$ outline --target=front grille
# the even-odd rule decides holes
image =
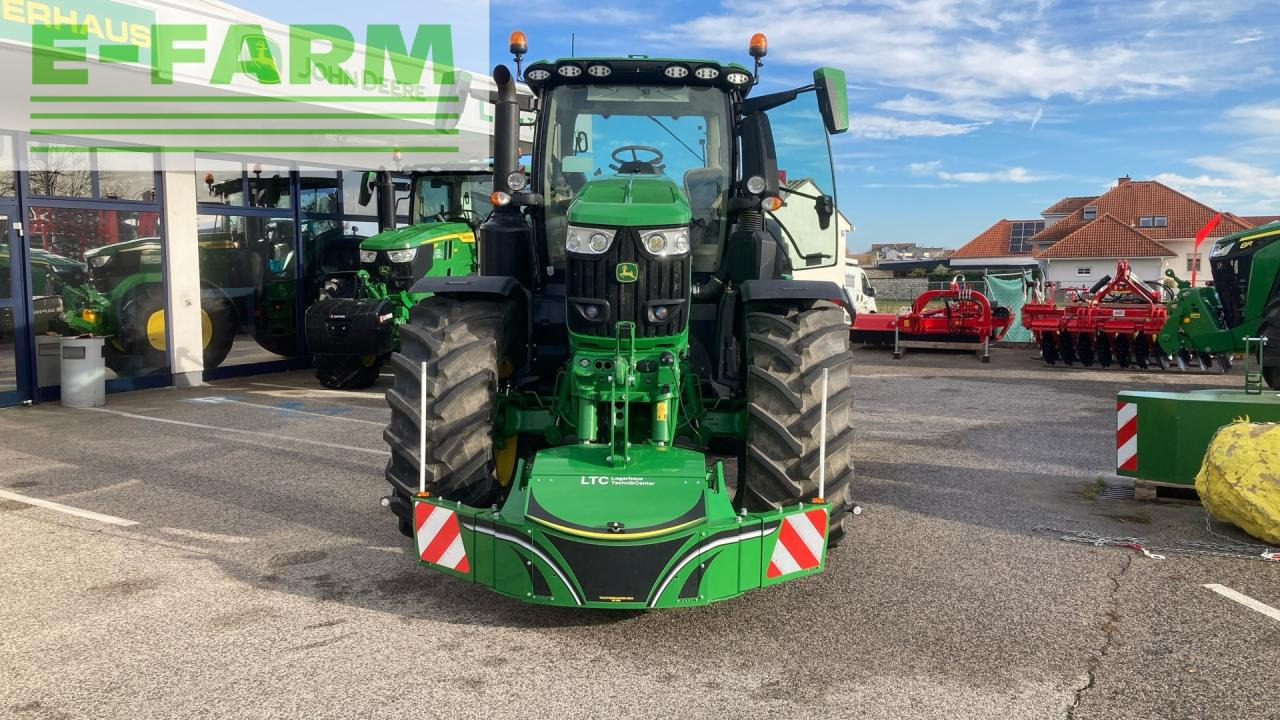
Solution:
[[[394,263],[389,260],[386,251],[379,251],[376,261],[369,263],[362,263],[361,268],[367,272],[373,282],[386,282],[391,292],[407,291],[420,279],[426,276],[432,265],[434,248],[430,246],[419,247],[412,261],[405,263]]]
[[[639,232],[631,228],[621,228],[618,232],[609,251],[600,256],[569,255],[567,259],[567,288],[569,328],[577,333],[597,336],[616,337],[616,322],[629,321],[635,324],[637,337],[654,337],[677,335],[687,324],[689,301],[689,256],[674,258],[657,258],[640,249]],[[577,307],[584,301],[600,301],[607,309],[597,321],[589,320]],[[618,282],[616,276],[617,265],[626,261],[637,265],[637,281],[628,283]],[[649,308],[664,305],[669,313],[663,322],[650,322]]]

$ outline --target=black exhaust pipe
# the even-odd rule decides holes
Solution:
[[[377,174],[375,182],[377,193],[377,211],[379,232],[396,229],[396,203],[394,183],[391,172],[385,169],[380,169]]]
[[[493,79],[497,89],[495,101],[494,148],[494,179],[493,186],[495,190],[511,194],[507,179],[510,174],[516,170],[518,165],[519,113],[515,80],[510,71],[505,65],[497,65],[493,71]],[[510,209],[514,213],[516,209],[513,202],[500,210]]]

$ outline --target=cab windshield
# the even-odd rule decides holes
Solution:
[[[588,181],[601,177],[637,174],[665,176],[682,188],[691,206],[691,248],[693,272],[715,271],[726,232],[726,208],[731,180],[729,105],[725,92],[714,88],[593,84],[554,87],[547,102],[542,173],[547,243],[553,265],[563,267],[568,208]]]
[[[491,208],[488,198],[492,190],[492,174],[470,174],[466,175],[421,175],[414,178],[414,195],[412,224],[446,221],[460,221],[479,224]]]

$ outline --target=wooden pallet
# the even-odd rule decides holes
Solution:
[[[1134,479],[1133,483],[1134,491],[1134,499],[1138,501],[1151,502],[1162,501],[1200,503],[1194,485],[1189,485]]]

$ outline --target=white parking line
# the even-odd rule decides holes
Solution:
[[[1280,621],[1280,611],[1275,608],[1223,585],[1217,584],[1205,584],[1204,587],[1248,608],[1267,616],[1276,621]]]
[[[360,396],[384,398],[385,396],[384,392],[372,392],[337,390],[322,389],[291,385],[256,382],[249,383],[249,385],[255,386],[286,389],[305,392],[310,395],[329,397]]]
[[[26,496],[0,489],[0,497],[29,505],[114,525],[125,527],[137,525],[137,522],[91,511],[77,508],[46,500]]]
[[[205,396],[207,397],[192,398],[191,401],[208,404],[233,404],[275,411],[299,414],[339,421],[353,422],[385,427],[388,423],[347,417],[311,411],[295,409],[231,399],[221,396]]]
[[[222,432],[266,438],[279,442],[291,443],[299,443],[355,452],[385,456],[389,454],[389,450],[382,450],[344,445],[268,433],[169,419],[142,415],[104,408],[92,407],[85,410],[108,413],[128,418]]]

